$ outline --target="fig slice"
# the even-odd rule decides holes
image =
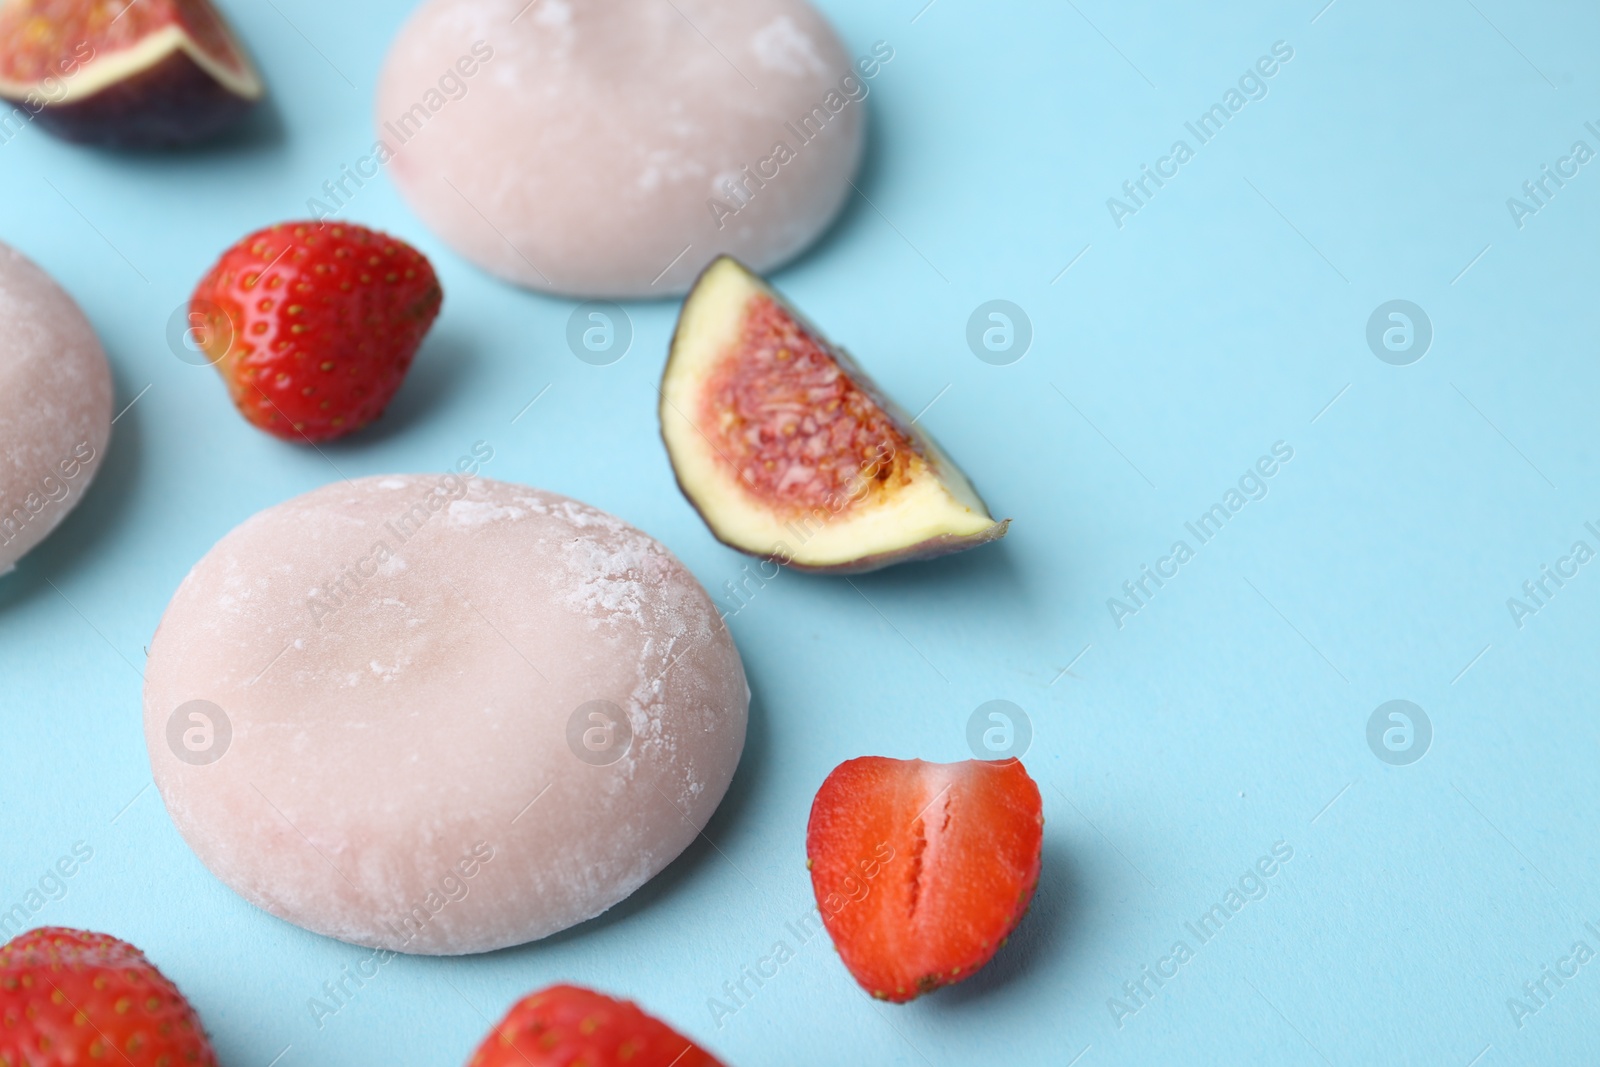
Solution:
[[[995,521],[967,479],[931,439],[879,390],[848,354],[830,342],[763,279],[725,255],[706,268],[684,302],[664,373],[660,406],[663,438],[681,489],[719,540],[738,550],[802,570],[855,573],[960,551],[1004,537],[1011,520]]]
[[[66,140],[126,148],[158,148],[193,142],[217,134],[247,113],[264,95],[263,84],[239,42],[210,0],[0,0],[0,96],[35,117],[41,125]]]

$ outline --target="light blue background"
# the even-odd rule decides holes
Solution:
[[[364,952],[267,918],[215,882],[177,836],[150,782],[141,729],[142,650],[185,571],[226,531],[258,510],[342,475],[445,468],[479,439],[497,450],[485,473],[582,497],[654,533],[716,591],[745,561],[713,540],[677,491],[657,433],[655,389],[676,304],[629,304],[636,339],[621,363],[589,367],[565,347],[571,302],[527,294],[483,276],[422,229],[384,177],[361,191],[345,217],[397,232],[433,256],[447,291],[444,314],[382,425],[321,455],[251,431],[233,412],[214,373],[176,360],[163,339],[168,318],[221,248],[260,224],[305,214],[307,197],[370,146],[370,88],[407,5],[376,1],[227,3],[271,85],[276,116],[245,137],[181,157],[129,157],[86,151],[30,130],[0,148],[1,237],[46,266],[81,302],[110,350],[122,416],[98,484],[67,524],[0,583],[0,908],[9,907],[79,840],[95,857],[33,921],[105,929],[139,944],[191,995],[232,1067],[461,1062],[515,997],[563,979],[635,997],[736,1064],[1580,1063],[1597,1048],[1600,962],[1591,963],[1518,1028],[1505,1003],[1600,921],[1595,645],[1600,566],[1592,564],[1519,630],[1505,602],[1600,518],[1594,425],[1600,162],[1592,163],[1519,231],[1504,202],[1600,120],[1600,14],[1591,3],[1454,0],[1205,4],[825,2],[853,55],[884,39],[897,53],[871,87],[872,144],[857,196],[825,241],[776,280],[913,411],[939,397],[923,419],[1014,527],[1003,545],[854,581],[784,573],[731,622],[756,692],[750,743],[730,796],[698,845],[613,914],[545,942],[481,958],[396,960],[319,1031],[306,1002]],[[967,716],[1001,697],[1027,709],[1047,816],[1044,878],[1031,914],[991,967],[964,985],[900,1008],[870,1002],[817,939],[718,1029],[706,1004],[811,906],[802,837],[813,791],[837,762],[862,754],[965,759]],[[1104,203],[1280,39],[1295,58],[1121,230]],[[1136,616],[1117,628],[1106,604],[1279,439],[1295,459]],[[1295,856],[1146,1006],[1117,1026],[1107,1004],[1279,839]],[[1369,313],[1393,297],[1420,303],[1436,329],[1427,357],[1406,368],[1379,362],[1363,339]],[[996,297],[1025,307],[1036,333],[1030,353],[1011,367],[980,363],[964,343],[970,311]],[[1434,723],[1432,750],[1410,767],[1381,764],[1364,739],[1372,709],[1396,697],[1417,701]]]

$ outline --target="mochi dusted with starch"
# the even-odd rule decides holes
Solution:
[[[681,294],[717,253],[731,253],[759,270],[773,269],[798,253],[820,235],[845,202],[862,152],[866,101],[895,49],[881,40],[850,57],[825,19],[805,0],[674,0],[668,3],[608,0],[426,0],[405,24],[392,47],[379,78],[375,119],[381,154],[406,201],[441,238],[477,265],[523,286],[583,297],[637,298]]]
[[[541,938],[599,914],[640,888],[696,838],[727,790],[744,744],[749,693],[737,651],[709,596],[676,558],[650,537],[596,508],[540,490],[453,474],[373,477],[333,484],[259,513],[223,538],[182,581],[149,648],[144,723],[154,778],[174,822],[205,866],[251,903],[310,930],[371,948],[439,955],[487,951]]]
[[[0,411],[0,575],[10,570],[19,558],[45,538],[78,503],[97,471],[111,432],[112,379],[104,351],[89,322],[71,297],[35,264],[8,246],[0,244]]]

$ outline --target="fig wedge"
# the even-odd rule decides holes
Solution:
[[[238,40],[209,0],[0,0],[0,95],[64,140],[141,150],[179,145],[214,136],[246,114],[264,95],[263,84]]]
[[[661,431],[681,489],[719,540],[738,550],[802,570],[853,574],[956,552],[1004,537],[1010,520],[996,521],[960,469],[878,388],[847,353],[831,343],[764,280],[726,255],[709,264],[684,301],[661,386]]]

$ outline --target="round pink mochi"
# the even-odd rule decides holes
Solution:
[[[893,49],[884,43],[852,60],[822,16],[805,0],[427,0],[403,27],[383,67],[375,106],[380,152],[404,197],[430,227],[470,261],[523,286],[583,297],[645,297],[681,294],[710,260],[727,252],[761,273],[795,256],[820,234],[844,202],[862,152],[865,98]]]
[[[693,576],[658,542],[605,512],[547,492],[472,476],[488,448],[480,444],[456,474],[371,477],[333,484],[259,513],[223,538],[180,584],[151,645],[146,675],[145,730],[155,781],[176,826],[206,867],[253,904],[310,930],[371,948],[434,955],[487,951],[538,939],[600,914],[638,889],[693,841],[726,793],[744,744],[749,694],[738,653],[712,602]]]
[[[45,538],[78,503],[100,465],[111,431],[112,380],[105,354],[89,322],[71,297],[35,264],[11,248],[0,243],[0,575],[9,570],[19,558]]]

